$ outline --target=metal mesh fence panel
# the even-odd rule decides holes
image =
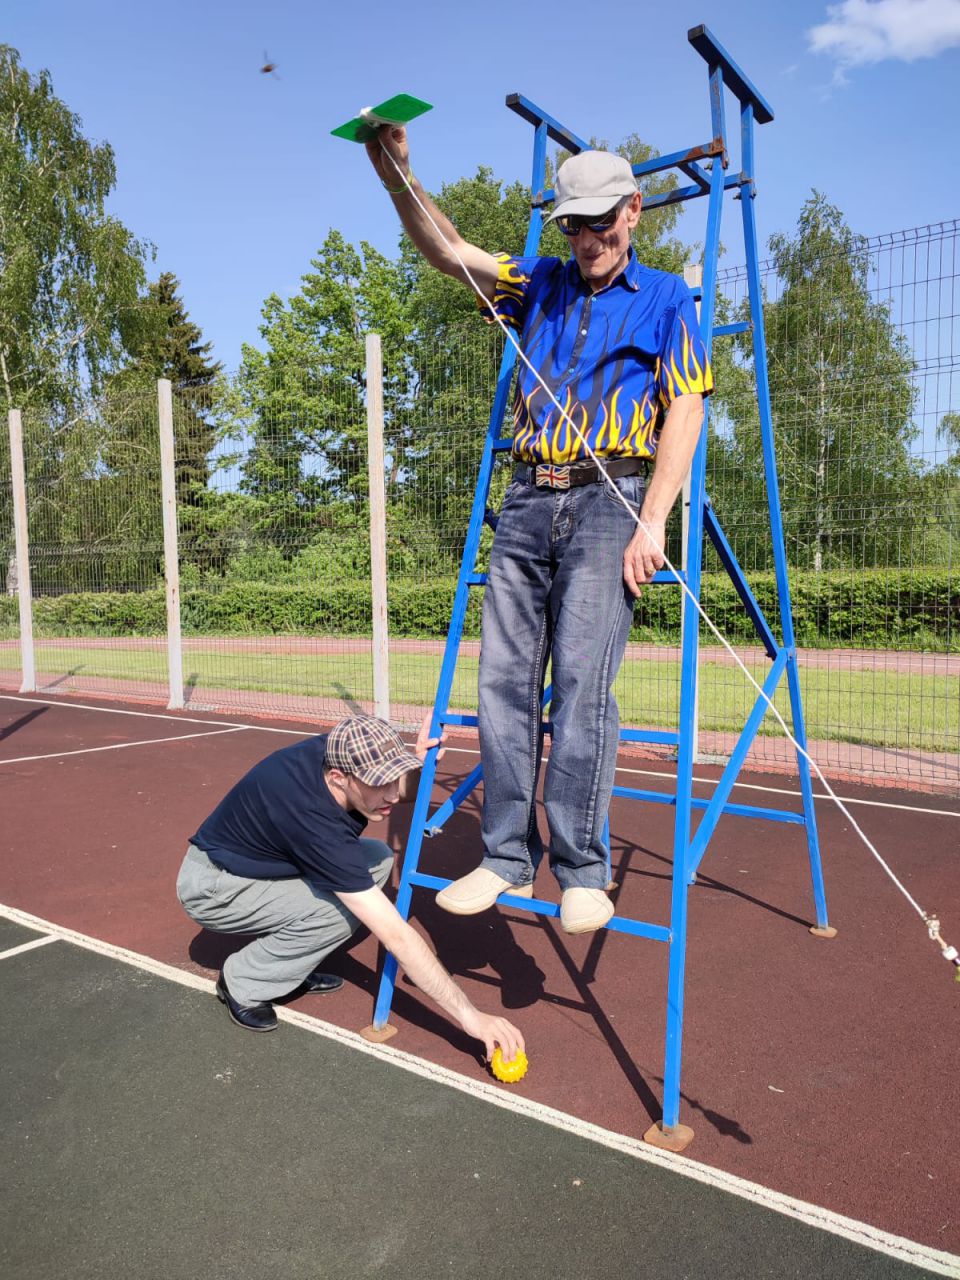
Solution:
[[[22,414],[37,679],[38,688],[45,691],[95,693],[153,700],[166,696],[166,668],[160,470],[157,436],[156,384],[120,389],[76,409],[27,409]],[[10,604],[16,591],[14,558],[6,555],[6,602]],[[4,620],[4,649],[9,656],[13,645],[9,613]],[[2,664],[9,679],[10,658]]]
[[[184,670],[188,705],[266,714],[297,715],[329,721],[356,709],[371,710],[372,680],[370,649],[370,557],[366,427],[362,367],[340,375],[291,369],[265,371],[256,367],[208,388],[179,387],[174,398]]]
[[[812,239],[799,256],[784,245],[762,268],[775,441],[808,736],[820,766],[837,774],[960,790],[960,612],[957,559],[960,488],[957,246],[959,223],[862,240]],[[366,379],[351,356],[317,370],[272,367],[266,355],[207,386],[173,388],[185,705],[331,721],[351,709],[373,709]],[[38,678],[40,688],[167,700],[157,385],[141,382],[74,413],[24,411]],[[433,700],[502,347],[501,334],[477,321],[384,349],[383,391],[391,709],[394,720],[412,726]],[[749,339],[727,337],[715,343],[707,489],[728,538],[776,633],[780,633]],[[652,728],[678,727],[680,589],[646,588],[617,688],[624,724]],[[703,634],[699,680],[699,746],[703,758],[726,757],[755,697],[727,654]],[[707,548],[703,604],[760,680],[768,664],[716,558]],[[0,678],[7,688],[18,683],[16,587],[9,536],[4,537]],[[475,710],[480,591],[469,606],[452,707]],[[760,766],[790,765],[792,750],[769,715],[750,755]],[[719,276],[719,317],[746,318],[746,273],[732,268]],[[495,510],[509,477],[509,459],[500,455],[490,498]],[[3,451],[1,519],[10,530],[8,457]],[[679,512],[668,530],[668,554],[680,563]],[[492,534],[485,529],[479,568],[483,570]],[[777,702],[789,720],[784,688]]]
[[[385,430],[387,442],[387,528],[389,608],[391,620],[391,700],[396,718],[413,725],[433,703],[487,426],[503,348],[501,334],[476,321],[417,342],[385,363],[384,376],[395,397]],[[451,699],[452,710],[476,711],[480,593],[472,593]],[[495,508],[505,485],[505,467],[496,473],[491,497]],[[482,541],[482,559],[487,555],[492,534],[487,528]]]
[[[805,236],[803,257],[784,250],[762,266],[770,383],[781,497],[808,733],[824,770],[957,790],[960,786],[960,587],[957,561],[960,508],[960,345],[957,241],[960,225],[955,222],[843,244],[816,226]],[[707,488],[735,552],[753,580],[765,583],[772,567],[748,345],[721,338]],[[729,733],[708,712],[712,700],[732,708],[741,724],[755,696],[744,679],[707,641],[701,665],[701,750],[722,755],[729,747]],[[746,272],[737,268],[720,273],[720,309],[733,318],[745,315]],[[789,760],[791,749],[769,716],[752,757],[768,763]],[[743,649],[758,674],[764,667],[759,647]],[[781,712],[788,710],[784,691],[777,698]],[[716,558],[708,554],[705,569],[716,570]]]

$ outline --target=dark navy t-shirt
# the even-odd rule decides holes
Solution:
[[[256,879],[306,878],[321,888],[336,892],[359,892],[375,885],[358,838],[368,824],[358,812],[344,810],[331,795],[323,775],[327,735],[321,735],[276,751],[254,766],[230,791],[190,840],[205,852],[216,865],[233,874]]]

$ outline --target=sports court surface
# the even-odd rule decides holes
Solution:
[[[417,889],[412,914],[475,1003],[504,1010],[525,1032],[531,1071],[514,1087],[493,1082],[470,1040],[399,982],[391,1020],[400,1032],[387,1046],[372,1046],[355,1034],[370,1021],[380,958],[370,935],[359,935],[325,966],[347,979],[338,995],[305,997],[282,1009],[279,1032],[257,1037],[232,1025],[212,991],[222,958],[240,941],[201,932],[182,912],[172,889],[187,838],[234,781],[260,757],[319,725],[247,721],[78,699],[0,695],[0,978],[5,1023],[0,1071],[4,1142],[0,1274],[13,1280],[99,1277],[188,1278],[472,1276],[835,1277],[960,1276],[957,1050],[960,990],[923,927],[829,800],[817,803],[833,941],[811,938],[811,890],[802,828],[724,817],[690,896],[682,1119],[697,1135],[683,1157],[653,1151],[639,1137],[660,1114],[667,953],[663,945],[615,933],[570,939],[551,920],[497,908],[470,919],[447,916]],[[843,784],[836,788],[907,887],[956,943],[960,921],[960,807],[952,798]],[[668,921],[672,809],[615,800],[610,817],[618,914]],[[422,871],[458,875],[478,860],[478,811],[474,797],[423,850]],[[438,800],[476,763],[475,741],[464,735],[440,762]],[[617,782],[671,790],[667,767],[625,755]],[[743,778],[783,808],[799,805],[789,776]],[[401,851],[410,810],[397,808],[386,836]],[[708,795],[716,769],[701,767],[697,795]],[[544,867],[537,893],[557,893]]]

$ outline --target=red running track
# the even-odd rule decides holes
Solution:
[[[811,938],[812,898],[803,829],[765,821],[722,818],[690,897],[681,1120],[695,1129],[691,1158],[942,1250],[960,1250],[960,1174],[956,1077],[960,991],[925,929],[832,803],[819,801],[818,815],[834,941]],[[297,730],[317,733],[321,725],[266,722],[228,733],[221,719],[188,713],[123,715],[115,703],[88,710],[70,701],[0,697],[0,799],[3,815],[0,903],[212,978],[236,940],[201,932],[181,911],[172,887],[187,838],[238,776]],[[667,956],[665,945],[612,933],[570,939],[553,922],[497,908],[473,918],[450,918],[417,889],[413,915],[476,1004],[503,1009],[525,1032],[532,1069],[516,1089],[528,1097],[618,1132],[639,1136],[660,1113]],[[947,798],[845,785],[841,796],[881,802],[852,811],[921,906],[940,913],[947,938],[956,943],[960,924],[960,820]],[[618,914],[668,924],[672,809],[620,800],[610,810]],[[472,1043],[400,982],[392,1014],[399,1048],[481,1080],[489,1079]],[[330,960],[348,985],[330,1001],[300,1000],[298,1008],[356,1031],[370,1022],[380,956],[367,934]],[[477,794],[424,849],[421,869],[439,875],[461,874],[480,856]],[[463,738],[442,762],[437,800],[477,761],[470,738]],[[733,799],[796,809],[796,797],[738,789]],[[397,809],[384,836],[401,851],[410,810]],[[622,773],[618,782],[670,791],[670,779]],[[752,787],[792,788],[790,778],[749,775]],[[624,770],[664,771],[662,765],[624,756]],[[242,1034],[211,1000],[210,1016],[223,1018],[223,1036]],[[539,896],[557,896],[546,866],[538,879]]]

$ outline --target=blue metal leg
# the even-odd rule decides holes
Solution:
[[[749,302],[753,326],[754,364],[772,542],[784,646],[789,655],[787,674],[795,739],[805,751],[807,746],[797,663],[790,590],[778,482],[767,359],[758,245],[753,200],[755,193],[752,181],[741,192],[741,208],[746,254]],[[798,765],[818,928],[827,929],[827,911],[809,766],[807,760],[798,754]],[[742,111],[742,147],[746,172],[753,173],[753,108],[747,104]]]
[[[798,751],[797,760],[805,822],[818,930],[829,930],[824,880],[820,852],[809,761]],[[801,748],[807,751],[807,741],[795,649],[788,660],[787,675],[791,706],[794,737]]]
[[[690,850],[692,812],[693,752],[700,617],[694,602],[700,598],[704,523],[707,423],[705,419],[691,469],[690,518],[688,537],[687,585],[693,598],[683,593],[683,638],[675,826],[671,908],[671,933],[668,980],[664,1080],[663,1121],[644,1136],[655,1143],[665,1132],[669,1143],[671,1131],[680,1134],[679,1116],[688,887],[691,873]],[[710,192],[705,243],[701,325],[707,344],[711,349],[724,177],[722,165],[714,158],[710,178]],[[710,81],[714,136],[724,135],[723,79],[716,68],[711,68]],[[682,1148],[692,1139],[692,1131],[687,1129],[676,1145]]]
[[[432,749],[428,754],[423,766],[412,818],[410,833],[403,860],[396,904],[397,909],[404,919],[408,919],[412,892],[411,875],[416,872],[436,770],[437,749]],[[388,953],[381,978],[372,1023],[372,1038],[382,1038],[382,1033],[387,1024],[392,1003],[398,965],[393,953]]]

